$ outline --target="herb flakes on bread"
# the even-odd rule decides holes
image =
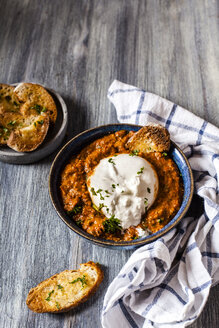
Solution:
[[[57,116],[57,109],[54,101],[52,97],[41,85],[30,83],[21,83],[16,86],[14,92],[17,96],[20,102],[22,102],[21,113],[25,115],[34,114],[32,113],[39,114],[42,112],[44,112],[49,115],[50,121],[53,123],[55,123]]]
[[[19,83],[16,87],[4,84],[0,84],[0,145],[6,145],[16,151],[21,152],[29,152],[34,150],[39,147],[46,137],[51,122],[51,126],[55,123],[57,116],[57,110],[56,105],[51,95],[41,85],[30,83]]]
[[[7,112],[18,112],[20,109],[20,103],[18,99],[16,94],[14,92],[15,87],[10,85],[4,84],[0,84],[0,114],[3,114]]]
[[[49,312],[55,313],[64,312],[68,311],[77,306],[88,299],[90,295],[94,293],[103,279],[103,273],[98,264],[91,261],[80,265],[80,269],[76,270],[66,270],[53,276],[48,279],[41,282],[35,287],[31,289],[27,297],[26,304],[32,311],[40,313]]]
[[[170,147],[170,137],[169,133],[167,129],[161,125],[157,124],[151,124],[143,127],[132,136],[128,141],[126,145],[131,151],[135,151],[137,150],[143,153],[156,152],[168,152]]]

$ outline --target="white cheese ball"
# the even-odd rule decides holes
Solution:
[[[120,154],[118,155],[102,159],[89,176],[87,180],[87,185],[92,201],[96,208],[102,211],[102,212],[107,218],[114,217],[120,220],[120,224],[123,229],[138,225],[141,221],[142,217],[155,201],[158,191],[159,184],[156,172],[150,163],[142,157],[135,156],[131,156],[128,154]]]

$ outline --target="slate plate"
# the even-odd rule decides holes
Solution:
[[[45,139],[41,145],[35,150],[31,152],[17,152],[10,148],[6,146],[0,146],[0,161],[13,164],[27,164],[36,162],[46,157],[56,150],[59,146],[63,140],[65,136],[67,127],[68,117],[67,107],[62,97],[58,93],[51,89],[47,88],[43,86],[51,95],[56,103],[57,109],[57,119],[55,125],[50,128]],[[17,83],[12,85],[15,86],[19,84]]]

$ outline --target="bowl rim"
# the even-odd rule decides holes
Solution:
[[[160,230],[156,232],[156,235],[152,233],[151,237],[147,236],[147,237],[130,241],[117,241],[109,240],[93,236],[85,231],[76,226],[75,227],[69,224],[59,211],[54,200],[53,195],[52,185],[51,178],[57,161],[64,150],[76,139],[81,136],[101,128],[103,129],[108,127],[121,126],[127,126],[141,128],[141,125],[125,123],[110,123],[112,124],[107,124],[88,129],[83,131],[72,138],[60,149],[53,161],[50,169],[48,182],[49,186],[49,195],[56,212],[63,222],[73,231],[77,234],[84,238],[88,241],[100,246],[107,247],[111,247],[117,249],[122,247],[127,249],[130,248],[142,246],[150,243],[156,240],[161,237],[175,227],[181,220],[185,215],[188,210],[191,203],[194,191],[194,180],[191,167],[188,160],[182,150],[171,140],[171,144],[178,150],[180,154],[183,158],[189,171],[190,183],[190,192],[185,207],[182,212],[179,216],[172,224],[168,226],[171,221],[166,225],[167,228],[164,230],[165,226]],[[106,134],[111,132],[107,131]],[[115,130],[111,133],[116,132]],[[172,219],[173,220],[177,213]]]

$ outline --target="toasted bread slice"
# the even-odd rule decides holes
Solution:
[[[8,140],[10,135],[12,131],[19,127],[22,127],[23,123],[23,116],[21,113],[17,112],[5,112],[4,114],[0,114],[0,144],[7,144],[7,140]]]
[[[162,126],[157,124],[152,124],[143,127],[132,136],[128,141],[126,145],[127,145],[128,149],[132,150],[133,151],[137,150],[144,153],[155,152],[164,152],[169,151],[170,145],[170,136],[168,130]]]
[[[16,151],[21,152],[27,152],[35,150],[43,141],[45,139],[49,126],[49,117],[43,113],[43,114],[36,116],[29,116],[27,117],[23,116],[23,122],[22,126],[12,131],[7,141],[7,145]]]
[[[4,114],[6,112],[18,112],[20,108],[20,103],[18,99],[16,94],[14,92],[15,87],[5,84],[0,84],[0,114]]]
[[[19,100],[24,103],[23,104],[20,110],[22,114],[27,115],[34,114],[39,114],[42,112],[46,113],[49,117],[51,121],[51,122],[55,123],[57,116],[57,110],[56,105],[52,97],[41,85],[29,83],[21,83],[15,88],[14,92],[17,96]]]
[[[68,311],[75,307],[81,303],[87,300],[90,295],[95,292],[101,282],[103,278],[103,273],[99,265],[91,261],[80,265],[80,270],[66,270],[53,276],[48,279],[41,282],[35,287],[31,289],[27,297],[26,304],[32,311],[40,313],[47,312],[51,312],[55,313],[64,312]]]

